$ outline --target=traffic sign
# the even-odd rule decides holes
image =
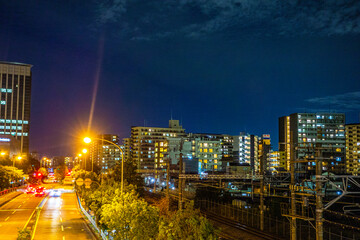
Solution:
[[[86,178],[84,182],[85,184],[85,188],[90,188],[90,186],[92,182],[93,181],[89,178]]]
[[[76,181],[76,183],[78,186],[82,186],[84,184],[84,180],[82,178],[78,178]]]

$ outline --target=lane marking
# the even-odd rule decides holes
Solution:
[[[63,240],[65,240],[65,236],[63,236]]]
[[[6,221],[10,218],[8,216],[4,221]]]
[[[62,222],[62,218],[60,216],[60,222]]]
[[[11,213],[13,214],[17,211],[15,210]]]
[[[17,207],[20,208],[22,205],[21,204]]]
[[[64,231],[64,228],[62,224],[61,227],[62,231]]]

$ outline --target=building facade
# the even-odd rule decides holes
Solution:
[[[279,145],[280,151],[285,151],[286,157],[294,158],[296,160],[300,160],[306,158],[315,160],[316,150],[319,150],[320,156],[323,160],[323,171],[327,171],[336,174],[343,174],[345,171],[345,114],[339,113],[295,113],[288,116],[279,118]],[[296,163],[296,170],[301,175],[313,175],[315,172],[315,161],[310,161],[307,163]]]
[[[130,154],[133,161],[137,163],[138,169],[153,169],[156,167],[155,150],[155,143],[158,141],[165,140],[171,138],[186,137],[185,129],[180,126],[178,120],[169,120],[169,128],[151,127],[131,127],[131,133]]]
[[[346,145],[346,173],[348,174],[355,175],[359,175],[360,173],[360,123],[356,124],[349,124],[345,125]]]
[[[104,134],[96,136],[97,140],[93,140],[90,145],[89,157],[89,161],[87,161],[87,165],[86,169],[91,169],[91,165],[93,164],[100,168],[102,172],[106,172],[109,169],[113,168],[116,164],[116,163],[121,161],[122,154],[120,150],[114,145],[108,142],[104,141],[105,140],[109,141],[121,147],[119,144],[119,139],[118,135],[110,134]]]
[[[5,62],[0,62],[0,87],[1,85],[0,94],[0,134],[14,137],[20,141],[20,150],[22,154],[28,154],[29,150],[29,141],[30,119],[31,88],[32,76],[31,69],[32,65],[19,63]]]

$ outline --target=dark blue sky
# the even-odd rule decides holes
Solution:
[[[0,1],[0,60],[21,62],[33,64],[33,77],[30,148],[49,155],[66,155],[74,153],[74,140],[87,128],[94,85],[98,69],[100,73],[92,130],[96,132],[118,133],[121,137],[128,137],[132,125],[166,126],[169,118],[181,119],[184,127],[188,132],[204,132],[237,134],[241,131],[257,134],[268,133],[272,135],[273,145],[277,149],[278,117],[295,112],[314,111],[334,111],[347,113],[347,122],[358,122],[360,105],[360,1],[285,1],[277,0],[266,2],[258,0],[209,0],[129,1],[125,0],[105,1]]]

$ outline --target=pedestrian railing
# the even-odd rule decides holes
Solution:
[[[79,197],[77,195],[79,206],[82,212],[90,222],[93,227],[100,235],[103,240],[108,240],[108,238],[105,232],[99,227],[98,226],[96,223],[96,222],[92,216],[84,209],[82,205]]]

